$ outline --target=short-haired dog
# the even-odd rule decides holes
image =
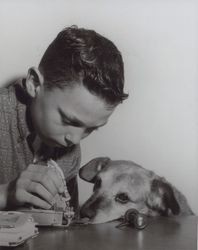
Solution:
[[[160,215],[164,216],[179,215],[192,215],[193,213],[184,195],[180,192],[163,178],[157,175],[152,171],[146,169],[131,161],[118,160],[114,161],[106,157],[100,157],[92,160],[81,168],[79,174],[82,179],[89,182],[94,183],[93,193],[89,199],[83,204],[80,210],[81,218],[86,217],[89,219],[89,223],[103,223],[121,218],[126,212],[128,210],[132,208],[137,210],[142,213],[149,216],[156,216]]]

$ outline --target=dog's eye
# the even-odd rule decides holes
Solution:
[[[94,191],[95,190],[101,187],[102,180],[99,178],[98,178],[95,183],[94,187]]]
[[[129,198],[127,194],[125,193],[120,193],[116,195],[115,199],[116,201],[124,204],[128,202],[129,200]]]

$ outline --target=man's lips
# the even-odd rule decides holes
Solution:
[[[71,144],[67,145],[66,143],[64,144],[60,143],[56,143],[56,147],[65,148],[70,148],[74,146],[76,144]]]
[[[57,141],[54,139],[53,138],[41,137],[41,140],[47,145],[52,147],[63,148],[70,148],[76,144],[71,143],[73,142],[68,141],[64,140],[66,141]]]

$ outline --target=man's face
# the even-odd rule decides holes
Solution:
[[[55,88],[51,90],[46,90],[42,85],[31,105],[31,115],[34,127],[40,138],[47,144],[53,146],[62,146],[67,147],[79,143],[81,139],[87,137],[90,133],[106,124],[115,107],[109,106],[105,101],[89,92],[83,85],[73,84],[73,87],[66,87],[63,89]]]

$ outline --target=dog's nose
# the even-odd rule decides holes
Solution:
[[[83,206],[80,210],[80,217],[83,218],[87,218],[91,219],[95,217],[96,213],[96,211],[92,209],[84,207]]]

